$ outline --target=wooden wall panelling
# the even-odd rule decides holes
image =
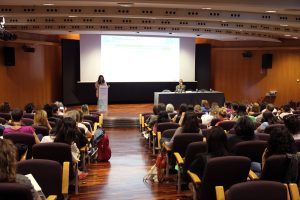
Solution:
[[[237,49],[239,50],[232,49],[212,48],[212,84],[215,90],[224,92],[227,100],[232,101],[244,102],[257,101],[261,100],[269,90],[277,90],[278,92],[274,102],[277,105],[281,105],[289,101],[289,100],[300,101],[300,83],[295,80],[300,79],[300,49],[286,49],[288,50],[274,48],[273,50],[258,50],[252,51],[253,56],[249,58],[242,57],[242,53],[246,50]],[[272,69],[262,70],[261,67],[261,56],[265,53],[273,53],[273,64]]]
[[[60,45],[49,45],[31,44],[30,46],[35,48],[35,53],[24,52],[22,48],[22,44],[1,42],[0,46],[10,46],[15,47],[15,53],[16,65],[12,67],[4,66],[3,48],[0,47],[0,103],[7,101],[14,107],[24,108],[25,103],[32,102],[41,108],[45,103],[55,101],[53,100],[61,99],[61,70]]]

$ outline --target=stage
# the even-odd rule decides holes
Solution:
[[[110,104],[112,105],[108,105],[108,110],[104,115],[104,121],[103,119],[104,125],[102,125],[106,128],[114,128],[118,127],[123,128],[135,127],[139,127],[139,114],[141,113],[145,113],[152,112],[153,104]],[[89,105],[89,109],[92,111],[93,110],[97,110],[97,105]],[[80,109],[80,106],[72,106],[74,107],[70,107],[70,109]]]

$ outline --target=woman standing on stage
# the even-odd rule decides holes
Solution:
[[[102,86],[108,86],[105,80],[103,75],[99,75],[98,79],[95,84],[96,92],[96,96],[98,99],[98,101],[97,106],[98,104],[98,108],[100,111],[103,104],[99,98],[99,87]]]
[[[105,80],[103,75],[99,75],[98,79],[95,84],[96,92],[96,96],[98,99],[99,95],[99,86],[107,86],[107,84]]]

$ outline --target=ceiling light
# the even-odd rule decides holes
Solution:
[[[53,6],[55,4],[49,3],[46,3],[42,5],[46,6]]]
[[[213,8],[205,7],[200,9],[207,10],[211,10]]]
[[[71,16],[73,15],[67,17],[74,18],[79,17],[77,16]]]
[[[117,3],[119,6],[124,7],[131,7],[135,4],[133,3],[128,2],[126,3]]]
[[[287,37],[290,37],[292,35],[287,34],[283,36]]]
[[[293,39],[298,39],[298,37],[293,37]]]
[[[276,13],[278,11],[272,10],[269,10],[264,12],[268,13]]]
[[[280,26],[287,27],[289,25],[285,24],[280,24]]]

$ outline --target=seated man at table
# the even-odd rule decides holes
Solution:
[[[183,80],[181,79],[180,78],[179,83],[176,87],[175,93],[176,92],[184,92],[186,88],[187,87],[183,84]]]

